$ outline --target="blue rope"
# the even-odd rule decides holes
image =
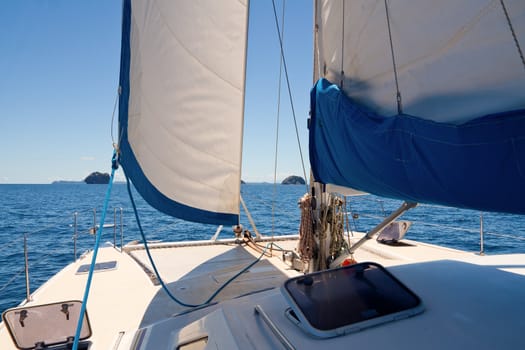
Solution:
[[[260,256],[254,261],[245,267],[232,277],[228,280],[220,287],[204,302],[200,304],[189,304],[182,301],[175,297],[169,290],[162,279],[159,273],[151,255],[144,232],[142,228],[135,203],[130,186],[129,176],[125,175],[126,179],[127,189],[134,212],[137,223],[144,245],[148,258],[158,280],[164,290],[171,299],[178,304],[185,307],[200,307],[209,304],[222,290],[243,273],[260,261],[272,243],[267,244]]]
[[[100,227],[97,233],[91,264],[87,280],[80,312],[76,331],[73,345],[72,349],[77,350],[84,317],[86,310],[86,305],[87,303],[93,275],[100,242],[103,231],[104,222],[108,206],[115,173],[116,169],[118,169],[117,154],[115,150],[112,159],[112,169],[108,187],[106,192],[104,204],[101,218]]]

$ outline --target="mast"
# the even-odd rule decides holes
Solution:
[[[341,266],[355,262],[352,256],[356,249],[381,231],[406,211],[418,205],[412,202],[405,202],[393,213],[371,230],[358,242],[350,248],[350,242],[344,239],[344,232],[346,216],[346,195],[359,195],[367,194],[350,188],[317,182],[311,169],[310,174],[310,193],[302,198],[300,205],[302,210],[299,251],[302,255],[303,263],[307,264],[304,270],[310,272]],[[314,24],[313,80],[315,85],[318,80],[325,77],[326,73],[325,63],[320,62],[319,42],[320,38],[319,30],[322,22],[320,6],[322,0],[314,0]],[[342,0],[340,12],[341,18],[341,34],[340,51],[339,73],[340,88],[343,89],[345,77],[344,68],[345,34],[345,4]],[[313,128],[313,118],[315,111],[310,110],[309,128]],[[313,104],[310,108],[317,108]],[[312,212],[306,213],[309,209]],[[304,223],[303,220],[310,220]]]
[[[308,254],[303,254],[303,260],[307,265],[304,269],[310,272],[321,270],[329,268],[329,262],[334,260],[339,256],[339,252],[345,245],[342,233],[342,202],[339,197],[334,196],[327,192],[325,185],[315,181],[312,171],[310,171],[310,193],[301,199],[301,208],[304,212],[309,210],[312,212],[306,215],[303,213],[302,220],[308,218],[312,222],[305,222],[301,223],[301,239],[299,245],[299,252]],[[319,0],[314,0],[313,53],[313,85],[322,76],[320,68],[318,34],[320,18],[318,9],[320,5]]]

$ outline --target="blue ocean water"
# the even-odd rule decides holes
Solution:
[[[25,297],[24,256],[23,243],[25,234],[27,239],[31,292],[37,288],[54,274],[74,259],[74,219],[77,212],[77,256],[93,247],[95,239],[88,231],[93,225],[95,208],[96,223],[99,223],[107,185],[66,184],[34,185],[0,185],[0,312],[21,302]],[[479,250],[480,212],[436,206],[421,205],[403,215],[403,219],[412,220],[413,224],[406,236],[407,238],[475,252]],[[306,187],[298,185],[244,184],[240,190],[259,231],[266,235],[277,235],[297,233],[300,219],[298,200],[306,191]],[[216,232],[217,226],[189,223],[167,216],[151,208],[135,193],[139,214],[148,240],[197,240],[210,238]],[[489,213],[483,213],[483,223],[485,235],[485,254],[525,253],[525,216]],[[114,184],[105,223],[111,225],[116,217],[117,228],[104,228],[103,241],[115,241],[120,247],[120,211],[122,207],[123,244],[140,239],[125,184]],[[350,214],[350,226],[352,230],[367,231],[380,221],[382,217],[396,208],[401,202],[368,195],[352,198],[347,204],[347,209],[358,215],[354,220]],[[241,222],[245,227],[251,228],[246,216],[241,209]],[[230,228],[224,228],[220,236],[226,238],[232,235]]]

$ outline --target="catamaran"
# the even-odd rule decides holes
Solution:
[[[115,148],[113,172],[122,166],[128,181],[152,207],[184,220],[232,226],[231,237],[189,242],[132,243],[121,248],[100,245],[101,223],[94,249],[55,275],[18,307],[5,311],[0,329],[0,349],[279,349],[355,348],[360,349],[525,349],[522,332],[525,328],[525,254],[481,255],[403,239],[409,223],[395,220],[421,202],[481,210],[525,214],[525,63],[522,48],[525,38],[525,2],[518,0],[431,1],[373,0],[314,0],[314,58],[309,125],[310,191],[300,200],[301,224],[298,234],[276,237],[254,234],[239,225],[242,139],[249,3],[241,0],[197,1],[124,0],[119,97],[119,138]],[[362,192],[403,200],[401,207],[368,232],[345,238],[344,196]]]

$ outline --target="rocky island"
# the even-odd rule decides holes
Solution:
[[[84,179],[85,184],[107,184],[109,183],[110,175],[107,173],[93,172]]]
[[[304,179],[302,177],[293,175],[291,176],[289,176],[284,179],[281,184],[286,185],[303,185],[306,183]]]

